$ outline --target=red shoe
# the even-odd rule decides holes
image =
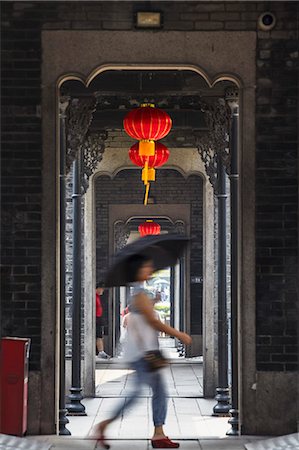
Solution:
[[[99,446],[107,450],[111,449],[110,448],[110,446],[106,441],[106,437],[105,439],[104,431],[106,427],[106,425],[103,426],[104,423],[105,425],[105,421],[94,426],[91,432],[86,438],[87,439],[97,440],[99,444]]]
[[[166,437],[162,439],[157,439],[151,440],[152,447],[155,448],[179,448],[180,446],[180,444],[172,441],[167,437]]]
[[[101,447],[108,450],[110,449],[110,445],[106,442],[104,435],[102,435],[98,440],[99,443]]]
[[[104,421],[99,424],[100,435],[98,441],[101,447],[107,450],[111,449],[110,448],[110,445],[107,443],[105,438],[104,431],[107,425],[106,426],[106,421]]]

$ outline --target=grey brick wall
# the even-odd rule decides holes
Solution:
[[[155,8],[164,12],[164,30],[251,30],[257,32],[257,98],[256,199],[256,237],[257,273],[256,286],[257,308],[257,367],[261,370],[294,370],[296,366],[296,339],[295,317],[298,288],[296,280],[297,250],[297,224],[295,220],[297,208],[297,153],[298,137],[296,129],[298,92],[298,2],[206,2],[190,1],[186,2],[155,2]],[[2,223],[1,281],[2,335],[30,336],[32,340],[31,369],[38,369],[40,363],[41,267],[41,169],[42,165],[40,104],[41,100],[41,29],[79,29],[133,30],[132,15],[139,6],[138,2],[12,2],[1,2],[2,62]],[[270,9],[277,15],[277,26],[270,32],[257,31],[257,18],[260,12]]]
[[[298,366],[298,348],[297,344],[298,318],[298,307],[297,303],[298,287],[297,259],[298,253],[298,224],[297,220],[298,204],[298,102],[298,41],[294,39],[271,39],[267,38],[258,40],[257,57],[257,111],[256,184],[256,251],[257,349],[257,367],[261,370],[296,370]],[[289,10],[288,26],[291,30],[295,23],[290,13],[297,8],[295,4]]]
[[[2,335],[25,337],[32,337],[31,356],[31,368],[35,369],[39,368],[40,348],[41,298],[41,133],[41,120],[39,116],[40,96],[40,61],[41,55],[39,30],[31,23],[24,23],[22,19],[17,24],[13,24],[14,4],[7,4],[2,14],[2,158],[1,170],[2,194],[1,237],[1,283]]]

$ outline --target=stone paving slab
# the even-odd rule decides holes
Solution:
[[[211,413],[215,400],[201,399],[170,398],[168,402],[168,410],[165,428],[167,434],[173,438],[179,439],[214,438],[222,438],[226,436],[226,432],[230,427],[228,423],[228,418],[211,417]],[[124,410],[123,415],[110,425],[107,431],[107,436],[112,439],[116,439],[120,438],[127,439],[146,439],[150,438],[152,431],[152,413],[151,398],[139,398],[136,404]],[[93,399],[86,399],[81,402],[86,406],[87,417],[68,417],[70,423],[66,426],[71,432],[73,437],[81,438],[87,435],[94,424],[110,416],[116,406],[121,402],[126,402],[125,398],[97,398]]]
[[[172,364],[163,370],[166,385],[168,389],[168,397],[185,397],[187,398],[200,397],[203,395],[203,371],[202,364],[185,363],[179,364]],[[99,397],[123,397],[128,396],[131,389],[134,384],[134,371],[118,364],[110,364],[106,362],[97,366],[96,375],[96,395]],[[151,397],[151,390],[146,386],[141,387],[139,397]]]
[[[295,433],[291,434],[267,439],[264,438],[255,442],[246,444],[246,450],[299,450],[299,433]]]
[[[64,440],[57,441],[52,444],[51,450],[95,450],[97,447],[97,441],[93,440],[79,440],[64,438]]]
[[[42,450],[46,448],[50,450],[98,450],[101,448],[98,441],[89,439],[80,439],[69,436],[31,436],[24,438],[15,438],[10,436],[15,442],[22,443],[22,447],[11,447],[15,450]],[[249,442],[259,440],[263,437],[257,436],[227,437],[219,439],[176,439],[171,435],[172,439],[180,443],[180,449],[185,450],[246,450]],[[111,446],[111,450],[149,450],[152,449],[150,439],[114,439],[108,437],[107,441]],[[4,450],[10,450],[10,447],[3,447]]]
[[[245,444],[246,440],[232,437],[234,438],[221,439],[215,440],[204,440],[200,439],[199,441],[201,450],[246,450],[245,448]]]
[[[227,438],[215,440],[213,439],[174,440],[180,443],[180,449],[185,450],[245,450],[245,444],[249,440],[246,438]],[[51,437],[47,437],[51,450],[98,450],[102,448],[97,440],[90,440],[76,439],[69,437],[57,437],[53,436]],[[112,450],[148,450],[152,449],[150,440],[144,439],[107,439],[107,441],[110,445]],[[23,450],[31,450],[31,448],[23,446]],[[42,440],[39,440],[40,444],[42,445]]]
[[[153,447],[151,447],[149,441],[136,440],[124,441],[117,441],[109,440],[109,444],[111,445],[111,450],[140,450],[148,450]],[[102,449],[98,443],[97,450]]]
[[[23,438],[8,435],[4,434],[0,434],[0,450],[49,450],[51,447],[51,443],[46,442],[42,442],[37,439],[33,439],[27,440]]]

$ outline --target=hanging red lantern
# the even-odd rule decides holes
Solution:
[[[161,228],[161,226],[157,223],[156,223],[152,220],[146,220],[146,221],[140,224],[138,228],[138,230],[140,234],[142,237],[148,235],[156,235],[160,234]]]
[[[169,157],[170,152],[166,146],[156,141],[155,146],[155,154],[152,156],[144,156],[140,155],[138,147],[138,143],[134,144],[129,151],[129,156],[132,162],[138,166],[143,167],[142,174],[142,180],[146,187],[146,191],[145,200],[144,204],[147,204],[148,195],[149,191],[149,182],[155,181],[155,167],[159,167],[166,163]]]
[[[126,133],[133,138],[139,141],[139,154],[142,156],[154,156],[155,152],[155,145],[154,141],[160,140],[168,134],[172,125],[172,121],[169,115],[164,111],[158,108],[155,108],[153,104],[143,104],[138,108],[134,109],[125,116],[123,123]]]
[[[148,167],[151,168],[155,167],[159,167],[166,163],[169,157],[170,153],[166,146],[156,141],[155,146],[155,152],[153,156],[146,157],[139,154],[139,149],[138,151],[139,144],[137,143],[132,146],[129,151],[129,156],[132,162],[137,166],[144,167],[147,159],[148,158]]]

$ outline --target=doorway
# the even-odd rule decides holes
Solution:
[[[59,265],[56,245],[59,241],[59,213],[53,214],[57,205],[57,196],[53,196],[53,192],[58,193],[58,171],[59,151],[55,155],[54,148],[59,149],[55,132],[56,123],[55,118],[58,113],[58,105],[55,101],[55,87],[61,86],[65,79],[75,78],[87,86],[95,76],[109,69],[130,70],[134,67],[152,70],[177,70],[190,69],[205,79],[209,87],[215,85],[221,80],[229,80],[242,88],[241,106],[246,103],[246,108],[242,108],[242,125],[248,132],[242,136],[241,160],[240,165],[246,176],[242,178],[242,196],[240,217],[242,232],[244,236],[240,258],[240,271],[247,284],[239,288],[243,307],[246,312],[246,321],[242,322],[243,333],[248,339],[240,343],[246,357],[242,361],[244,370],[248,378],[254,377],[255,370],[252,364],[255,350],[247,345],[254,340],[254,322],[255,312],[254,293],[254,251],[254,216],[252,212],[254,208],[254,126],[255,42],[255,36],[249,32],[240,33],[228,32],[223,33],[205,32],[182,33],[170,32],[155,34],[144,32],[142,36],[130,31],[123,33],[121,43],[114,34],[95,31],[89,31],[83,34],[72,30],[44,30],[42,33],[43,57],[42,79],[43,111],[43,150],[44,166],[48,168],[43,177],[43,254],[48,256],[43,261],[43,272],[47,281],[42,285],[43,311],[42,338],[43,346],[41,365],[43,384],[48,387],[43,396],[42,401],[52,398],[51,408],[43,416],[44,429],[51,433],[53,424],[59,421],[55,419],[57,412],[58,398],[55,394],[57,387],[55,380],[59,380],[59,373],[54,374],[55,360],[58,354],[60,335],[57,315],[53,309],[53,291],[56,296],[58,310],[60,302],[60,293],[58,281]],[[210,384],[209,380],[215,380],[214,353],[214,343],[213,338],[204,347],[210,349],[205,360],[212,362],[204,369],[208,373],[206,390],[207,395],[213,395],[215,385]],[[204,276],[204,297],[207,308],[213,304],[209,296],[213,291],[213,283],[209,285],[209,278]],[[94,383],[89,383],[91,373],[84,369],[84,384],[87,395],[92,393]],[[90,270],[94,262],[89,251],[86,258],[90,281],[95,279]],[[213,255],[211,249],[212,237],[205,239],[204,247],[208,255]],[[211,258],[205,258],[206,264],[204,272],[212,273]],[[188,39],[188,59],[193,63],[186,66],[185,39]],[[86,195],[85,204],[88,210],[92,205],[92,195]],[[152,43],[147,52],[142,51],[146,38]],[[173,64],[174,56],[169,50],[173,47],[173,42],[177,42],[175,53],[176,64]],[[119,54],[127,55],[126,63],[119,64]],[[209,330],[213,329],[212,314],[206,325]],[[64,43],[63,51],[58,53],[56,49],[60,46],[62,39]],[[207,233],[213,233],[213,227],[211,222],[207,228]],[[185,160],[185,172],[193,171]],[[86,53],[92,42],[94,51]],[[202,61],[205,61],[206,70],[201,69]],[[209,209],[212,202],[205,205],[205,211]],[[88,243],[86,250],[92,248],[92,243]],[[246,411],[246,402],[242,401],[242,406]],[[109,60],[110,66],[102,65]],[[226,43],[229,39],[230,45],[229,50]],[[75,45],[76,51],[75,59],[73,49]],[[215,49],[211,58],[211,48]],[[200,173],[205,173],[204,165]],[[90,292],[90,305],[93,297]],[[58,342],[54,351],[56,337]],[[116,54],[110,49],[117,49]],[[55,328],[58,332],[55,339]],[[133,49],[128,53],[127,48]],[[234,58],[229,57],[233,52]],[[97,62],[94,55],[98,55]]]

